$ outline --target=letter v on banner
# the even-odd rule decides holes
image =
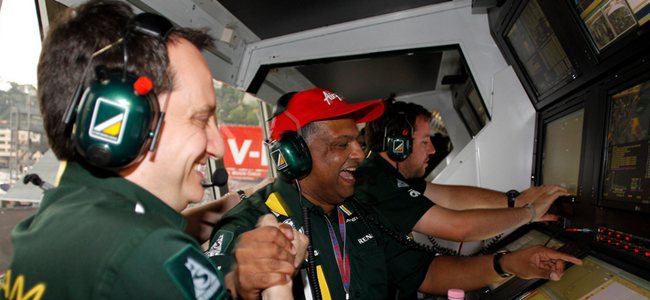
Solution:
[[[252,142],[251,140],[244,140],[242,147],[238,149],[236,140],[234,139],[229,138],[227,141],[235,162],[238,165],[242,164],[248,153]]]
[[[233,180],[241,180],[254,181],[262,179],[266,177],[268,172],[268,155],[264,146],[262,128],[258,126],[240,125],[226,125],[220,124],[219,129],[224,139],[225,149],[223,160],[224,165],[228,172],[229,178]]]

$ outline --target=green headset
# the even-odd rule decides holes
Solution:
[[[116,169],[125,167],[143,158],[147,148],[153,152],[156,144],[164,116],[159,107],[157,98],[152,90],[153,85],[150,79],[144,76],[137,76],[127,71],[128,56],[126,42],[133,32],[143,33],[160,39],[164,45],[167,36],[173,28],[173,24],[167,19],[159,15],[150,13],[142,13],[131,18],[122,37],[116,42],[94,53],[91,57],[66,111],[63,121],[79,155],[88,163],[101,168]],[[93,58],[120,43],[122,44],[124,63],[121,70],[109,70],[103,66],[96,67],[93,78],[88,86],[84,86]]]
[[[412,152],[412,141],[413,127],[408,120],[406,113],[403,111],[394,112],[395,116],[388,118],[387,116],[388,121],[384,128],[383,149],[392,160],[399,162],[406,160]],[[393,104],[388,108],[394,108],[398,105]]]
[[[270,143],[270,152],[277,171],[282,177],[288,180],[300,179],[306,176],[311,172],[312,166],[312,158],[308,147],[300,133],[300,128],[295,131],[286,131],[281,134],[280,138]],[[288,103],[296,92],[291,92],[280,97],[276,104],[276,108],[273,114],[273,118],[281,114],[284,114],[296,123],[296,128],[298,125],[296,119],[293,115],[286,110]]]

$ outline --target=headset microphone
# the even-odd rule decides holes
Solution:
[[[215,186],[219,186],[219,187],[223,186],[227,183],[228,179],[228,174],[225,168],[217,168],[211,175],[211,181],[209,182],[203,182],[201,183],[204,188],[207,188]]]
[[[39,175],[35,173],[30,173],[32,174],[27,174],[23,179],[23,183],[26,184],[31,183],[37,186],[43,190],[45,190],[44,191],[55,187],[53,185],[42,180]]]

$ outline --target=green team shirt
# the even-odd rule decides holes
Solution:
[[[232,251],[237,237],[244,232],[253,229],[261,216],[268,213],[273,213],[279,222],[286,223],[301,231],[303,220],[299,201],[306,207],[310,216],[312,238],[311,242],[314,248],[317,272],[323,299],[345,299],[345,293],[327,226],[327,217],[333,226],[339,245],[344,245],[338,229],[337,210],[333,210],[331,216],[324,213],[321,209],[305,199],[299,200],[299,196],[294,186],[277,178],[274,183],[267,186],[241,202],[225,215],[223,219],[217,224],[207,254],[223,270],[229,270],[233,262]],[[366,218],[361,219],[359,209],[367,210],[348,200],[339,206],[344,215],[346,226],[346,244],[350,261],[351,274],[349,294],[350,299],[386,299],[398,289],[402,295],[413,294],[422,283],[434,255],[413,250],[384,235]],[[293,287],[295,299],[305,299],[306,295],[312,293],[303,284],[306,280],[305,263],[302,270],[294,279]]]
[[[33,216],[18,224],[12,233],[14,255],[4,282],[0,287],[0,298],[5,299],[218,299],[226,295],[221,275],[202,252],[194,240],[183,232],[185,221],[181,215],[141,187],[114,174],[87,168],[77,163],[69,162],[62,176],[59,187],[46,191],[39,211]]]
[[[356,174],[358,178],[355,185],[355,198],[361,202],[376,208],[393,226],[400,234],[409,234],[420,218],[435,204],[422,194],[427,186],[425,180],[412,181],[408,181],[392,166],[383,158],[372,151],[356,170]]]

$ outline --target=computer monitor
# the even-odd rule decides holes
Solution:
[[[543,95],[547,92],[557,89],[572,80],[577,74],[576,70],[566,53],[546,17],[537,0],[530,0],[516,18],[512,26],[507,30],[505,38],[519,61],[535,91],[537,96]]]
[[[644,24],[650,19],[650,3],[647,1],[635,1],[611,0],[603,1],[582,0],[574,2],[575,7],[595,46],[599,52],[622,38],[629,33],[635,28]]]
[[[640,83],[623,85],[613,88],[609,94],[609,114],[606,141],[606,152],[602,193],[600,205],[648,212],[650,207],[650,79]]]
[[[577,195],[578,190],[580,166],[581,160],[583,126],[584,120],[584,108],[558,118],[554,118],[544,123],[543,128],[543,138],[541,168],[541,183],[546,184],[556,184],[566,187],[570,194]]]
[[[593,256],[586,256],[583,260],[583,266],[571,266],[565,273],[560,281],[549,281],[537,288],[517,299],[535,300],[536,299],[588,299],[592,300],[605,299],[614,299],[643,300],[650,299],[650,282]]]

